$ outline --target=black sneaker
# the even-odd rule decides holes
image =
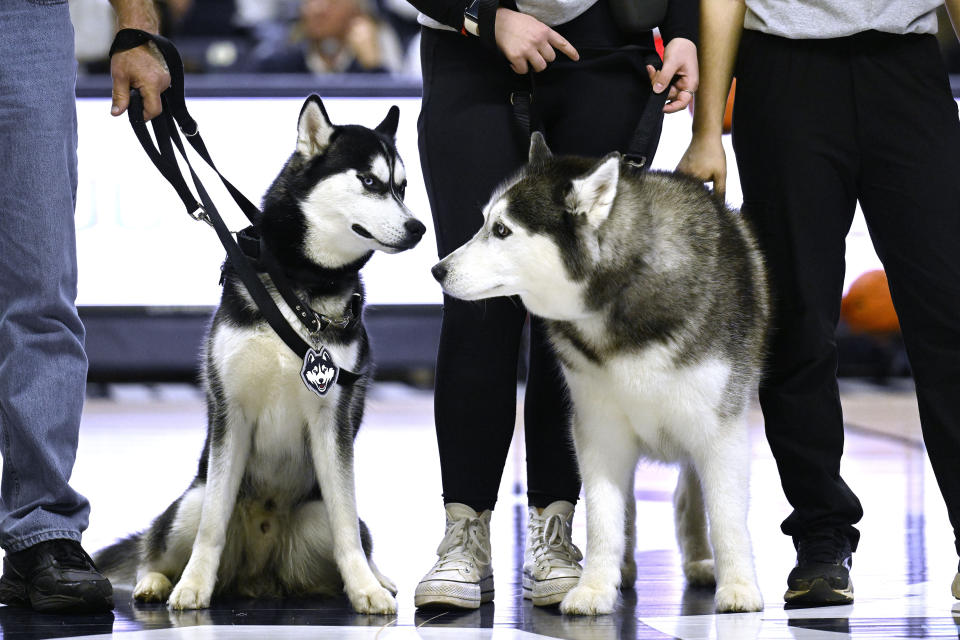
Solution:
[[[77,613],[92,613],[110,611],[113,607],[112,588],[110,583],[95,567],[92,560],[77,542],[66,539],[58,539],[39,543],[22,551],[6,555],[3,562],[3,573],[0,577],[0,602],[14,606],[29,607],[37,611]]]
[[[797,565],[790,573],[787,580],[789,586],[783,598],[788,605],[807,606],[821,606],[849,604],[853,602],[853,589],[849,573],[852,563],[852,552],[849,539],[838,531],[817,532],[797,540]]]

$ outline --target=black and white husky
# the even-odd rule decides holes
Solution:
[[[573,434],[587,505],[587,553],[582,578],[559,605],[564,614],[599,614],[613,611],[620,585],[631,586],[636,577],[634,554],[635,521],[634,474],[639,457],[680,463],[681,471],[675,495],[675,523],[685,574],[690,584],[717,584],[715,600],[718,611],[750,611],[763,609],[746,525],[750,456],[745,413],[758,380],[768,317],[766,281],[761,255],[742,219],[692,180],[669,173],[641,173],[625,165],[617,153],[600,160],[552,156],[539,133],[533,136],[528,167],[494,194],[484,210],[485,224],[473,238],[434,267],[433,273],[448,294],[470,300],[518,294],[530,312],[544,318],[563,369],[574,404]]]
[[[426,229],[403,204],[406,172],[393,144],[399,113],[395,106],[376,128],[332,125],[318,96],[309,97],[300,111],[296,149],[264,197],[262,221],[256,230],[301,299],[332,322],[322,334],[321,360],[305,363],[269,327],[234,270],[225,264],[222,298],[207,337],[203,369],[208,408],[208,432],[197,475],[190,487],[145,531],[99,552],[95,560],[110,577],[135,581],[135,600],[165,602],[173,609],[207,608],[214,593],[262,597],[346,592],[356,612],[381,614],[396,612],[395,587],[373,564],[369,532],[356,514],[352,445],[362,417],[369,372],[349,386],[335,384],[324,368],[328,357],[347,371],[369,371],[370,352],[360,313],[363,291],[359,271],[376,249],[391,254],[414,247]],[[277,293],[271,278],[261,276],[290,325],[309,343],[314,340]],[[306,381],[327,393],[322,396],[306,388]]]

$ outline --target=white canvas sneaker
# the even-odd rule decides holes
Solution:
[[[559,603],[563,598],[579,581],[582,571],[579,563],[583,555],[571,540],[574,505],[566,501],[555,501],[539,514],[534,506],[528,509],[528,529],[522,580],[524,598],[532,599],[534,606],[546,606]]]
[[[494,589],[490,545],[490,510],[478,515],[470,506],[459,503],[448,503],[446,507],[446,533],[437,550],[438,560],[420,582],[415,591],[415,603],[416,607],[433,606],[443,606],[474,609],[494,598]]]

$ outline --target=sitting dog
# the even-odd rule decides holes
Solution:
[[[587,553],[582,578],[559,605],[563,613],[602,614],[613,611],[620,586],[631,587],[636,577],[633,478],[640,456],[681,464],[675,498],[675,523],[686,578],[692,585],[717,584],[715,603],[718,611],[755,611],[763,608],[746,527],[750,453],[745,415],[759,376],[768,321],[768,294],[762,257],[743,220],[697,182],[677,174],[637,171],[614,153],[600,160],[552,156],[539,132],[532,137],[528,166],[496,192],[485,207],[483,227],[471,240],[437,264],[432,273],[449,295],[468,300],[518,295],[530,312],[544,318],[573,400],[573,436],[587,504]]]
[[[208,409],[208,434],[195,480],[146,530],[99,552],[94,559],[110,578],[135,580],[134,599],[168,603],[172,609],[207,608],[214,593],[261,597],[339,593],[345,591],[356,612],[379,614],[396,612],[395,585],[379,572],[372,559],[370,533],[357,515],[353,469],[353,445],[362,417],[369,378],[370,351],[362,319],[363,286],[358,272],[376,250],[395,253],[415,247],[426,229],[402,203],[407,178],[394,142],[399,113],[395,106],[374,130],[355,125],[334,126],[317,96],[308,97],[299,115],[296,149],[263,198],[263,216],[252,234],[270,252],[294,292],[327,326],[318,336],[322,344],[302,359],[270,328],[230,262],[225,263],[222,298],[207,335],[203,371]],[[308,343],[318,344],[316,337],[282,298],[269,274],[259,274],[290,326]],[[351,384],[336,384],[333,367],[362,374]]]

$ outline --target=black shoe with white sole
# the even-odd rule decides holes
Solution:
[[[97,569],[89,556],[75,540],[57,539],[39,543],[19,552],[6,554],[3,564],[3,573],[0,577],[0,602],[13,606],[28,607],[37,611],[73,613],[94,613],[110,611],[113,607],[112,585]]]
[[[853,602],[853,588],[849,573],[852,565],[852,551],[849,539],[838,531],[826,531],[807,535],[797,540],[797,564],[787,577],[788,589],[783,598],[788,605],[803,606],[824,606],[849,604]]]

